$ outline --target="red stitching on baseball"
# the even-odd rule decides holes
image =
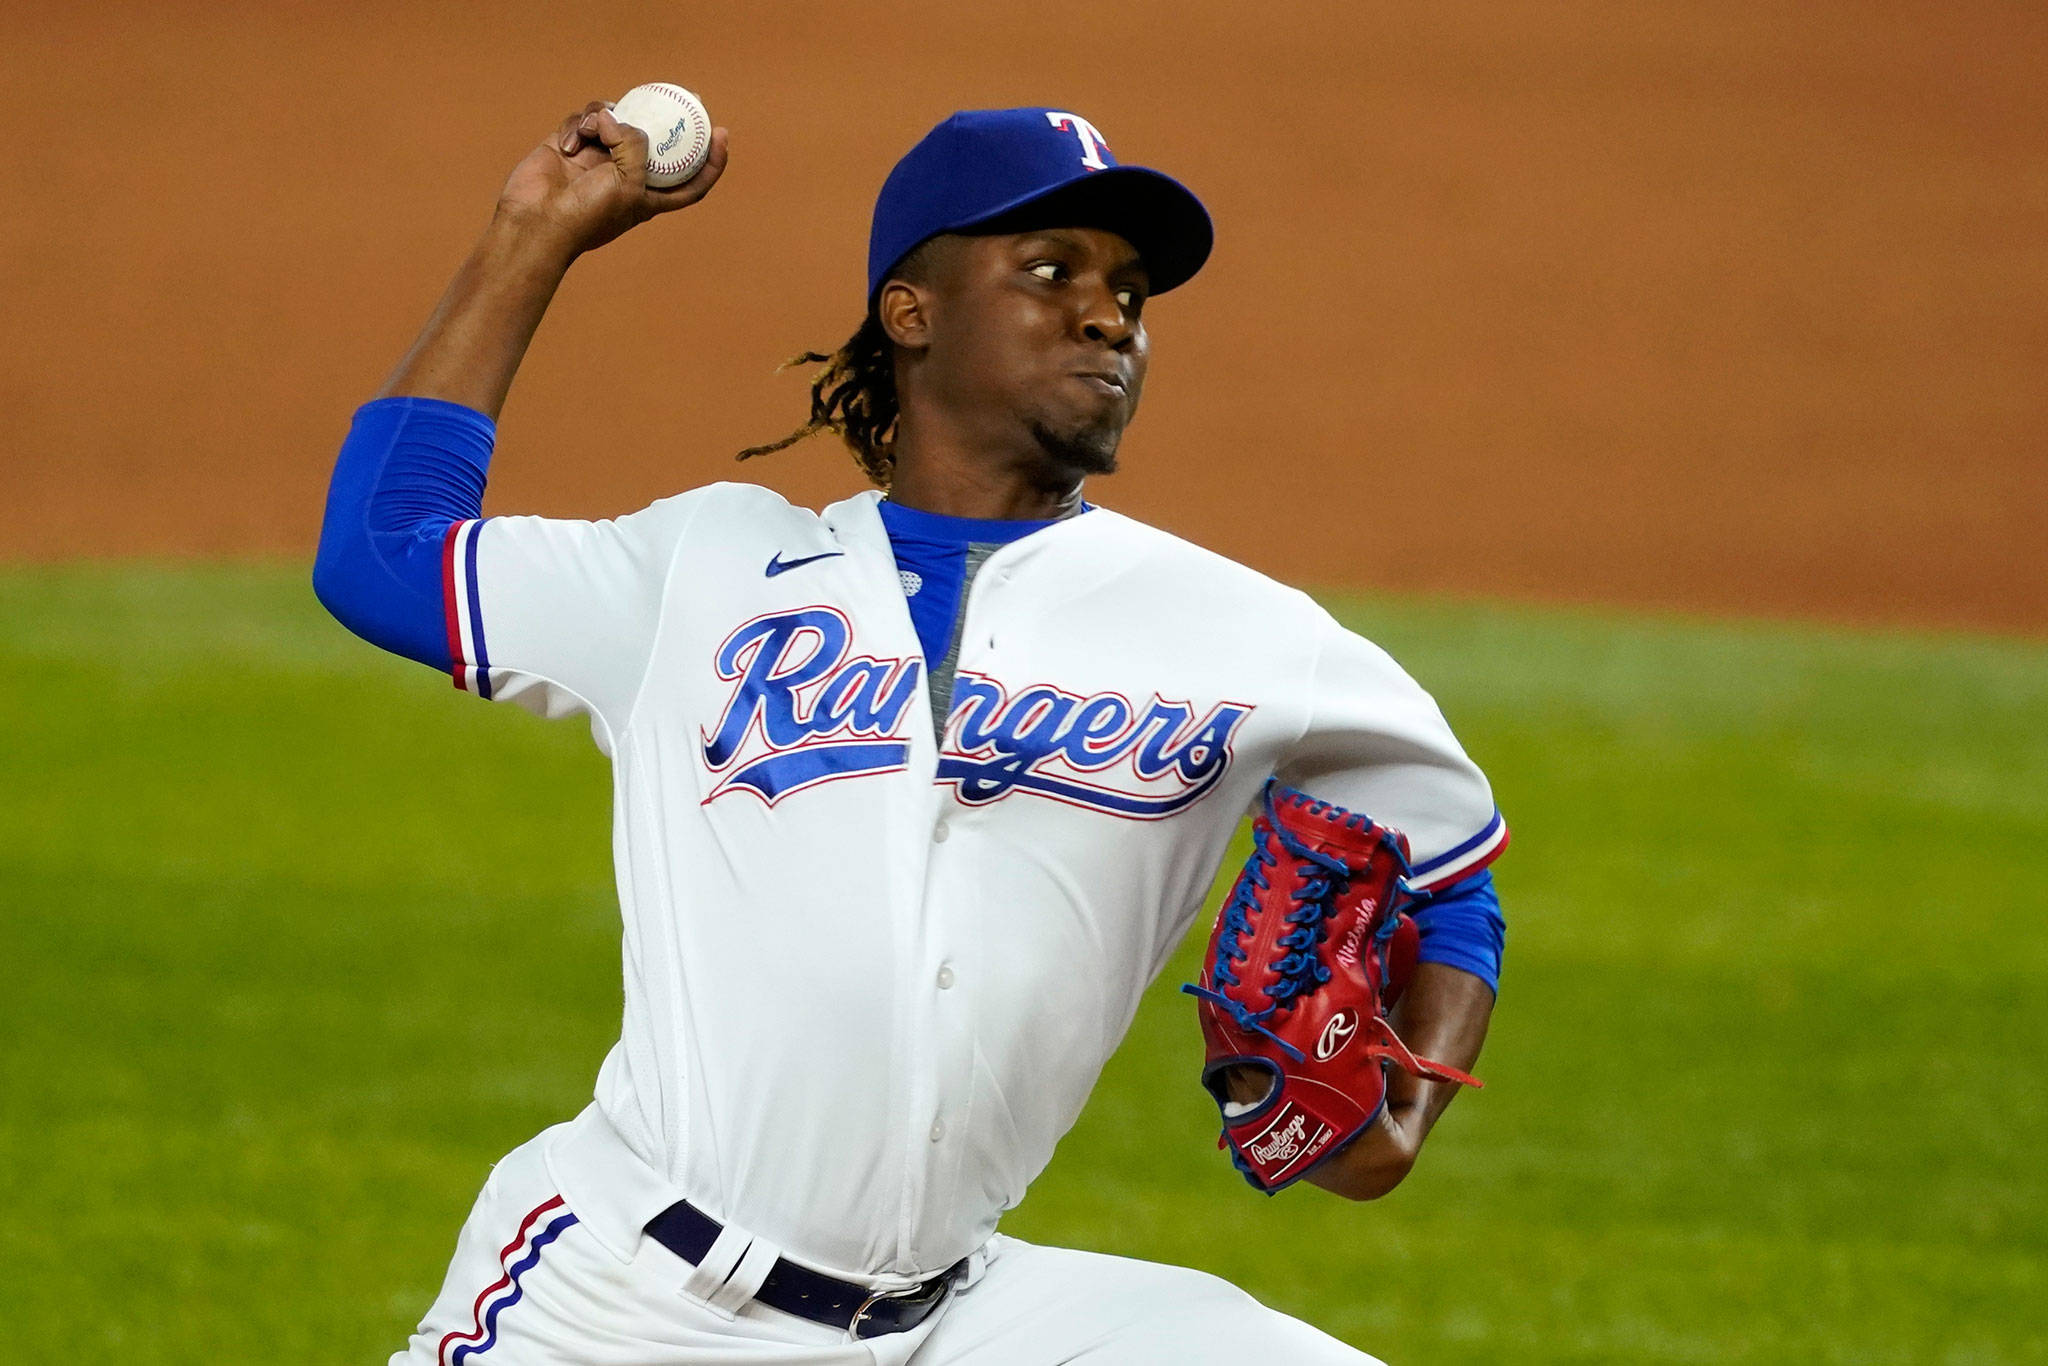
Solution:
[[[709,132],[708,111],[704,123],[698,127],[686,153],[671,159],[650,160],[649,169],[659,173],[682,169],[698,157],[700,149],[708,148]],[[667,94],[686,104],[695,104],[701,109],[701,102],[691,93],[669,83],[653,83],[650,88]]]

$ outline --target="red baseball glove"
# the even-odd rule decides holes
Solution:
[[[1414,1056],[1384,1018],[1414,970],[1419,936],[1400,908],[1410,897],[1407,841],[1399,832],[1274,781],[1263,789],[1253,830],[1254,850],[1222,908],[1200,983],[1182,988],[1196,997],[1207,1053],[1202,1080],[1223,1111],[1221,1140],[1250,1184],[1270,1194],[1298,1180],[1376,1121],[1385,1101],[1387,1066],[1398,1066],[1419,1076],[1478,1087],[1478,1080],[1452,1067]],[[1265,1073],[1268,1087],[1256,1101],[1232,1101],[1225,1075],[1234,1067]]]

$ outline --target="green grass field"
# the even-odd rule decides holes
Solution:
[[[1184,981],[1196,943],[1169,970],[1051,1169],[1004,1226],[1021,1236],[1204,1266],[1400,1365],[1503,1362],[1984,1363],[2048,1360],[2048,646],[1373,600],[1341,607],[1430,686],[1494,781],[1517,836],[1499,871],[1511,927],[1508,973],[1479,1092],[1452,1109],[1415,1176],[1388,1201],[1355,1207],[1308,1190],[1257,1197],[1215,1152]],[[492,1159],[582,1105],[616,1025],[619,994],[602,762],[583,731],[476,704],[426,672],[355,644],[317,610],[297,568],[0,570],[0,1324],[0,1362],[373,1362],[398,1345],[437,1287],[455,1233]]]

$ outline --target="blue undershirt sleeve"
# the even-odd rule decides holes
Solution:
[[[464,406],[436,399],[402,397],[376,400],[359,409],[341,449],[332,478],[313,575],[315,596],[340,623],[371,644],[445,672],[451,669],[443,563],[449,528],[479,515],[496,428],[490,418]]]
[[[1406,910],[1415,922],[1420,935],[1419,962],[1438,962],[1474,974],[1497,993],[1504,953],[1505,922],[1490,870],[1485,870],[1426,896]]]

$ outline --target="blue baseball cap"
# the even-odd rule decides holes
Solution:
[[[1213,246],[1212,220],[1196,196],[1172,177],[1147,167],[1119,165],[1100,131],[1078,114],[1049,107],[958,111],[936,126],[897,163],[883,184],[875,206],[869,247],[867,296],[871,302],[893,269],[917,246],[932,237],[947,232],[1024,230],[1052,226],[1097,227],[1114,231],[1133,244],[1145,262],[1153,295],[1185,283],[1201,268]]]

